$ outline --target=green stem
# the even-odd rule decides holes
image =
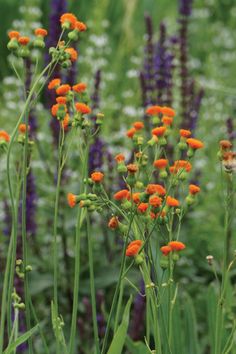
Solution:
[[[69,346],[69,354],[73,354],[75,349],[75,340],[77,321],[78,302],[79,288],[80,266],[80,257],[81,235],[81,226],[82,212],[82,208],[79,207],[78,209],[76,229],[75,253],[75,261],[74,278],[73,301],[72,317],[71,322],[71,326]],[[89,144],[88,142],[86,145],[84,158],[83,163],[81,180],[81,184],[80,193],[83,193],[87,188],[84,184],[84,178],[86,177],[88,168],[87,166],[88,162]]]
[[[90,221],[88,211],[86,217],[87,230],[88,248],[89,262],[90,282],[91,301],[92,307],[92,312],[93,328],[94,338],[96,350],[96,354],[100,354],[99,341],[98,330],[97,319],[96,302],[95,285],[94,278],[93,257],[92,235],[90,231]]]
[[[41,79],[53,63],[51,61],[45,68],[36,80],[30,91],[21,114],[13,131],[9,145],[7,155],[7,180],[10,197],[12,220],[13,220],[12,225],[11,239],[9,245],[7,261],[4,277],[3,286],[2,296],[1,311],[0,336],[0,353],[2,353],[3,347],[3,343],[5,323],[6,311],[7,304],[8,282],[11,264],[11,254],[13,243],[12,239],[14,239],[17,232],[16,214],[15,210],[14,195],[10,174],[10,162],[11,152],[14,142],[16,136],[18,131],[18,128],[21,123],[30,103],[36,88]]]

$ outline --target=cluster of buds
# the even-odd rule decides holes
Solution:
[[[29,58],[31,54],[31,49],[36,48],[40,49],[45,47],[45,43],[44,39],[47,35],[47,30],[46,30],[42,28],[36,28],[34,32],[34,37],[31,41],[31,38],[27,36],[21,36],[19,32],[17,31],[10,31],[8,34],[10,40],[9,41],[7,45],[8,49],[14,54],[19,57],[24,58]]]
[[[232,144],[230,141],[226,140],[221,140],[219,144],[220,145],[220,149],[218,152],[218,157],[222,163],[222,164],[226,173],[231,173],[234,171],[236,171],[236,152],[233,152],[232,149]]]
[[[55,90],[57,95],[56,99],[56,103],[51,107],[51,111],[52,115],[58,119],[61,123],[64,130],[68,130],[69,126],[77,127],[79,126],[83,129],[90,126],[90,122],[85,119],[85,116],[91,113],[91,108],[87,105],[88,96],[86,92],[87,87],[85,83],[81,82],[74,85],[72,87],[68,84],[62,84],[60,78],[55,78],[49,82],[48,87],[49,90]],[[103,115],[99,112],[98,117],[101,125]]]
[[[185,244],[179,241],[171,241],[166,245],[162,246],[160,249],[162,253],[162,258],[160,262],[161,266],[165,269],[168,265],[168,261],[167,257],[169,257],[171,256],[173,261],[177,261],[179,258],[179,252],[185,249],[186,248]]]
[[[67,46],[69,45],[63,40],[61,40],[56,47],[50,47],[49,52],[52,56],[53,60],[61,64],[62,68],[69,68],[72,64],[72,63],[76,61],[78,57],[77,51],[73,48]],[[60,20],[62,29],[62,31],[69,31],[67,34],[68,39],[68,43],[72,40],[73,41],[77,41],[79,38],[79,33],[84,32],[87,28],[85,24],[77,19],[75,15],[70,13],[66,13],[61,16]]]
[[[21,259],[17,259],[16,262],[15,270],[17,275],[20,279],[24,279],[25,275],[25,272],[29,272],[32,271],[32,266],[30,265],[25,266],[22,260]]]
[[[23,310],[25,310],[25,304],[21,301],[21,297],[17,294],[15,289],[14,289],[12,294],[12,298],[13,304],[14,309]]]

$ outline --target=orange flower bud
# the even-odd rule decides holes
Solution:
[[[114,216],[109,220],[108,225],[108,227],[112,229],[116,229],[117,228],[119,224],[118,219],[116,216]]]
[[[76,205],[76,195],[72,194],[73,193],[68,193],[67,196],[68,205],[72,208]]]
[[[56,89],[56,93],[59,95],[66,95],[71,89],[70,85],[66,84],[64,84],[60,86]]]
[[[162,112],[162,107],[155,105],[154,106],[150,106],[150,107],[146,109],[145,113],[148,115],[153,116],[153,115],[157,115]]]
[[[34,32],[36,36],[40,36],[45,37],[48,33],[46,29],[40,28],[36,28]]]
[[[51,80],[48,85],[48,88],[49,90],[57,88],[61,83],[61,79],[57,78],[56,78],[52,80]]]
[[[75,85],[72,86],[73,91],[78,92],[76,93],[81,93],[85,91],[87,87],[88,86],[84,83],[83,82],[79,83]]]
[[[172,248],[170,246],[166,245],[167,246],[162,246],[160,249],[163,255],[166,256],[172,251]]]
[[[127,165],[127,170],[131,173],[136,173],[138,170],[138,166],[134,164],[131,164]]]
[[[115,156],[115,161],[116,159],[117,163],[123,162],[125,160],[125,156],[123,154],[119,154]]]
[[[178,200],[170,196],[167,196],[166,203],[168,206],[173,207],[178,207],[180,204]]]
[[[96,183],[100,183],[103,179],[104,175],[102,172],[93,172],[91,175],[91,179]]]
[[[143,243],[141,240],[134,240],[136,241],[132,241],[127,247],[126,252],[126,256],[131,257],[136,256],[138,253]]]
[[[26,125],[27,124],[22,123],[24,124],[20,124],[18,130],[19,132],[23,134],[26,133],[27,128]],[[30,128],[31,127],[28,127],[28,131]]]
[[[180,251],[186,248],[185,244],[179,241],[172,241],[168,243],[168,245],[171,249],[173,251]]]
[[[188,140],[187,138],[187,143],[189,146],[190,147],[193,149],[199,149],[204,147],[203,141],[202,143],[200,140],[198,140],[193,138],[189,138]]]
[[[166,159],[159,159],[154,161],[153,166],[159,169],[163,169],[167,167],[168,163],[168,160]]]
[[[173,121],[173,117],[165,116],[163,116],[161,120],[164,125],[168,126],[172,125]]]
[[[200,192],[200,187],[196,185],[192,184],[189,185],[189,190],[190,194],[194,195]]]
[[[66,97],[62,96],[60,96],[56,98],[56,102],[59,104],[66,104],[67,100]]]
[[[91,108],[87,105],[83,103],[76,103],[75,106],[77,111],[81,113],[82,114],[90,114],[91,112]]]
[[[158,137],[158,136],[162,136],[164,135],[166,131],[166,127],[164,126],[160,126],[162,127],[159,127],[152,129],[152,135],[154,135]]]

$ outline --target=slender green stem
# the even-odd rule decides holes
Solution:
[[[87,232],[88,248],[89,262],[90,282],[91,302],[92,306],[92,310],[93,330],[94,338],[96,350],[96,354],[100,354],[99,341],[98,331],[97,318],[96,303],[95,284],[94,279],[93,258],[93,250],[92,239],[92,235],[90,231],[90,221],[88,212],[87,211],[86,220]]]
[[[119,296],[118,301],[116,315],[115,317],[114,332],[115,333],[118,327],[118,325],[120,317],[121,308],[123,296],[124,288],[124,278],[122,277],[120,288]]]
[[[75,261],[74,278],[73,301],[72,317],[71,322],[71,326],[69,346],[69,354],[73,354],[75,349],[75,340],[77,320],[78,302],[79,289],[80,267],[80,257],[81,235],[81,226],[82,212],[82,208],[79,207],[77,217],[76,231],[75,250]],[[81,184],[80,193],[85,192],[87,187],[84,184],[84,180],[87,174],[88,166],[87,168],[88,161],[89,145],[89,141],[86,145],[85,152],[83,160],[82,174],[81,179]]]

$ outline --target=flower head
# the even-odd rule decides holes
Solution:
[[[126,252],[126,256],[131,257],[136,256],[138,253],[143,243],[141,240],[134,240],[136,241],[132,241],[127,247]]]
[[[113,198],[116,200],[128,199],[130,195],[130,194],[129,190],[125,189],[124,189],[122,190],[121,190],[117,192],[113,195]]]
[[[190,184],[189,187],[189,193],[193,195],[194,195],[200,192],[200,187],[196,185],[192,184]]]
[[[168,243],[168,245],[171,249],[173,251],[180,251],[186,248],[185,244],[179,241],[172,241]]]
[[[149,204],[154,207],[160,207],[162,202],[162,199],[159,197],[155,195],[154,195],[150,197],[149,200]]]
[[[139,207],[137,208],[140,213],[145,213],[147,210],[149,206],[148,203],[141,203],[137,206]]]
[[[29,43],[30,39],[30,38],[26,36],[23,36],[18,38],[18,42],[23,46],[25,46]]]
[[[180,203],[179,202],[178,200],[170,196],[167,196],[166,203],[168,206],[173,207],[178,207]]]
[[[74,28],[77,21],[77,20],[76,16],[71,13],[65,13],[60,17],[60,21],[61,23],[63,28],[69,29],[73,29]]]
[[[91,112],[91,108],[89,106],[84,103],[75,103],[76,110],[82,114],[90,114]]]
[[[88,86],[84,83],[83,82],[79,83],[75,85],[72,86],[73,91],[78,92],[76,93],[81,93],[85,91],[87,87]]]
[[[7,33],[9,34],[8,35],[10,39],[16,38],[17,40],[20,36],[20,33],[17,31],[11,31]]]
[[[71,90],[71,86],[67,84],[62,84],[64,85],[60,85],[56,90],[56,93],[59,95],[65,95]]]
[[[60,87],[61,81],[61,79],[60,78],[56,78],[52,80],[51,80],[48,85],[48,88],[49,90],[57,88],[59,85]]]
[[[204,147],[204,146],[203,142],[194,138],[188,138],[187,140],[187,144],[188,144],[190,148],[195,149],[199,149]]]
[[[172,248],[170,246],[166,245],[167,246],[162,246],[160,249],[163,255],[166,256],[172,251]]]
[[[73,193],[68,193],[67,196],[67,200],[68,204],[72,209],[76,204],[76,195],[72,194]]]
[[[166,130],[166,126],[160,126],[162,127],[157,127],[153,129],[152,130],[152,135],[154,135],[158,137],[159,136],[163,136],[165,134]]]
[[[127,170],[131,173],[136,173],[138,170],[138,166],[135,164],[131,164],[127,165]]]
[[[148,115],[153,116],[153,115],[157,115],[162,112],[162,107],[156,105],[152,105],[154,106],[151,106],[147,108],[145,113]]]
[[[162,122],[165,126],[168,126],[172,125],[173,121],[173,117],[167,116],[163,116],[161,120]]]
[[[86,24],[80,21],[76,21],[75,26],[74,26],[76,30],[80,31],[78,32],[83,32],[87,30],[87,28]]]
[[[159,169],[163,169],[167,167],[168,163],[168,160],[166,159],[159,159],[154,161],[153,166]]]
[[[116,162],[119,163],[124,161],[125,160],[125,156],[124,155],[120,153],[121,154],[117,154],[115,157]]]
[[[23,123],[19,125],[18,131],[23,134],[25,134],[27,129],[27,128],[26,124]],[[28,127],[28,131],[30,129],[29,125]]]
[[[137,130],[140,130],[144,128],[144,126],[143,122],[138,121],[133,123],[133,127]]]
[[[66,48],[65,51],[67,53],[70,55],[70,59],[73,63],[74,62],[78,59],[78,53],[74,48],[70,47],[71,48]]]
[[[222,150],[226,150],[232,148],[232,143],[228,140],[221,140],[220,143],[219,143]]]
[[[10,140],[10,136],[6,131],[2,130],[0,130],[0,140],[4,140],[5,142],[9,142]]]
[[[40,36],[43,37],[47,36],[48,33],[46,29],[40,28],[36,28],[34,32],[36,36]]]
[[[172,108],[168,107],[162,107],[162,111],[163,115],[170,116],[168,117],[173,117],[175,116],[175,112]]]
[[[103,180],[104,176],[105,175],[101,172],[99,171],[95,171],[97,172],[93,172],[91,175],[91,178],[93,182],[98,183],[99,183]]]
[[[116,229],[117,228],[119,224],[118,219],[116,216],[115,216],[111,217],[111,218],[108,223],[108,227],[112,229]]]
[[[185,138],[189,138],[191,135],[191,131],[189,130],[184,129],[180,129],[179,133],[180,131],[180,136]]]
[[[136,129],[134,127],[130,129],[126,132],[127,137],[132,138],[133,138],[134,134],[136,133]]]

